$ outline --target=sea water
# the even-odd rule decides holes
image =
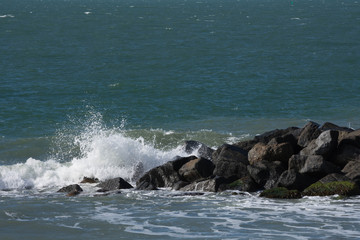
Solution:
[[[90,184],[81,184],[85,192],[73,198],[55,192],[67,184],[79,183],[84,176],[105,179],[119,176],[131,181],[137,164],[142,163],[145,171],[171,160],[176,156],[189,156],[182,147],[185,140],[197,140],[215,149],[225,143],[232,143],[251,138],[268,130],[293,126],[302,127],[310,120],[322,123],[328,121],[355,129],[360,128],[360,2],[352,0],[337,1],[319,0],[292,1],[284,0],[18,0],[0,0],[0,239],[73,239],[77,237],[92,239],[212,239],[357,239],[360,234],[359,197],[340,199],[336,196],[326,197],[310,197],[297,200],[271,200],[259,198],[257,193],[208,193],[190,196],[165,189],[147,192],[128,190],[106,196],[99,196]]]

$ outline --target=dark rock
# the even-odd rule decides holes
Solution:
[[[274,144],[276,145],[271,145],[272,151],[272,161],[279,161],[285,165],[283,166],[287,166],[289,159],[294,153],[294,151],[291,143],[287,142],[283,142],[285,143]]]
[[[131,185],[123,179],[119,177],[118,178],[110,179],[102,182],[97,185],[96,187],[98,187],[105,191],[111,191],[121,189],[126,189],[133,188],[133,186]]]
[[[234,190],[250,192],[254,192],[260,189],[260,188],[249,175],[240,179],[234,181],[228,184],[220,184],[218,189],[217,191]]]
[[[300,192],[297,190],[288,190],[287,188],[283,187],[275,187],[277,188],[268,189],[261,192],[260,197],[270,198],[281,199],[298,199],[302,197]]]
[[[152,190],[156,189],[160,187],[172,187],[181,180],[181,178],[178,172],[181,167],[188,162],[197,158],[194,156],[189,157],[178,157],[174,160],[166,163],[160,166],[154,168],[145,173],[136,183],[137,187],[135,188],[138,190]]]
[[[90,184],[94,183],[98,183],[99,181],[99,179],[95,178],[84,177],[82,181],[79,183],[92,183]]]
[[[267,144],[271,139],[284,136],[285,135],[291,134],[294,136],[298,135],[297,130],[298,132],[298,128],[296,127],[290,127],[286,129],[277,129],[263,133],[263,134],[255,136],[254,139],[255,141],[260,142]]]
[[[75,192],[81,192],[84,190],[77,184],[74,184],[64,187],[57,191],[58,192],[63,192],[68,193],[73,192],[77,191]]]
[[[303,191],[303,195],[308,196],[326,196],[333,195],[337,194],[341,196],[351,196],[358,195],[360,194],[360,190],[358,185],[352,182],[346,181],[337,181],[335,182],[331,182],[325,183],[317,182],[308,187]]]
[[[176,183],[175,184],[172,189],[175,190],[179,190],[189,184],[191,183],[189,182],[184,181],[180,181]]]
[[[261,161],[271,161],[272,155],[272,151],[271,147],[261,142],[258,142],[248,153],[248,160],[251,165]]]
[[[338,173],[333,173],[331,174],[330,174],[319,180],[318,182],[325,184],[326,183],[340,181],[351,181],[351,179],[342,174]]]
[[[303,168],[308,157],[309,156],[297,155],[293,155],[289,160],[288,166],[288,170],[295,170],[293,171],[298,172]]]
[[[248,159],[248,152],[238,147],[231,145],[225,144],[222,146],[213,153],[213,163],[215,164],[214,175],[221,176],[227,178],[233,178],[237,179],[242,177],[248,175],[246,167],[249,164]]]
[[[185,164],[179,169],[179,173],[182,178],[186,181],[188,182],[192,182],[199,179],[208,177],[212,175],[214,169],[214,165],[211,161],[204,158],[198,158],[200,159],[195,159],[190,161]]]
[[[347,177],[351,179],[352,180],[359,182],[360,178],[360,161],[350,161],[342,170],[342,171],[345,175]]]
[[[302,130],[298,139],[298,145],[302,147],[306,147],[311,141],[315,139],[321,134],[321,130],[319,128],[319,124],[318,124],[314,122],[310,121]]]
[[[287,170],[282,173],[277,183],[276,182],[276,186],[280,187],[284,187],[288,189],[296,189],[300,191],[301,191],[312,184],[313,183],[317,181],[317,179],[310,176],[307,176],[296,172],[292,169],[293,170]]]
[[[330,162],[326,161],[325,161],[323,157],[319,155],[310,155],[312,156],[307,156],[304,166],[299,170],[299,173],[305,174],[309,174],[315,177],[322,177],[327,175],[328,174],[333,173],[340,172],[340,168]]]
[[[136,190],[144,190],[149,191],[153,190],[157,190],[159,189],[155,186],[154,185],[154,184],[148,181],[143,181],[139,183],[138,183],[136,187]]]
[[[360,129],[353,131],[346,134],[340,139],[339,146],[346,145],[352,145],[358,148],[360,148]]]
[[[254,180],[261,188],[263,187],[267,189],[273,188],[281,175],[285,170],[282,166],[281,162],[277,161],[273,162],[263,161],[259,162],[258,162],[253,165],[248,165],[247,168],[250,175]]]
[[[254,145],[258,143],[258,141],[254,140],[249,140],[245,141],[239,142],[233,145],[235,146],[245,150],[246,151],[250,151],[254,146]]]
[[[221,177],[214,177],[216,178],[207,179],[202,181],[194,182],[180,189],[182,191],[196,191],[213,192],[217,192],[219,188],[220,185],[227,184],[229,183],[229,180],[225,178]]]
[[[81,193],[79,192],[81,191],[75,190],[74,190],[70,192],[66,195],[70,197],[75,196]]]
[[[347,164],[352,161],[356,161],[360,160],[360,148],[357,147],[353,145],[343,144],[342,143],[340,147],[339,145],[338,151],[336,155],[332,160],[333,163],[341,167],[343,167]]]
[[[179,171],[179,170],[183,165],[192,160],[197,159],[197,157],[195,156],[191,156],[187,157],[179,157],[174,160],[170,162],[173,167],[174,172],[175,171]]]
[[[338,137],[339,133],[336,131],[330,130],[326,130],[328,131],[323,132],[314,140],[309,143],[304,149],[300,151],[300,155],[318,155],[327,156],[335,151],[337,146]]]
[[[197,150],[197,157],[200,158],[205,158],[211,160],[212,156],[212,155],[215,150],[214,150],[202,143],[197,141],[189,140],[190,141],[185,141],[184,148],[185,152],[189,154],[191,154],[195,151]]]
[[[320,128],[321,131],[334,130],[339,131],[352,132],[353,130],[349,128],[345,127],[341,127],[332,123],[328,122],[325,122]]]
[[[257,144],[249,151],[248,156],[249,163],[252,165],[260,161],[280,161],[286,166],[288,163],[289,158],[293,155],[294,152],[291,144],[287,142],[277,143],[278,142],[271,140],[267,146],[266,144],[262,143],[261,142]]]

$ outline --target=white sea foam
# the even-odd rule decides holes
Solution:
[[[155,148],[152,143],[146,143],[143,137],[133,138],[127,137],[123,132],[112,129],[108,130],[102,128],[101,124],[94,123],[83,132],[74,138],[72,143],[78,146],[81,152],[79,156],[66,161],[62,159],[51,159],[44,161],[32,158],[27,159],[26,163],[21,163],[10,165],[0,166],[0,189],[24,189],[35,188],[39,189],[64,186],[64,185],[78,183],[84,176],[91,177],[95,177],[101,180],[117,177],[121,177],[130,181],[135,172],[135,166],[141,164],[145,171],[171,160],[176,156],[187,156],[180,146],[169,150],[163,150]],[[166,133],[171,135],[171,132]]]
[[[15,16],[10,14],[6,14],[4,15],[0,15],[0,18],[5,18],[9,17],[10,18],[14,18]]]

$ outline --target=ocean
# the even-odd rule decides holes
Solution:
[[[89,239],[356,239],[360,234],[360,198],[308,197],[298,200],[272,200],[259,198],[257,193],[207,193],[203,195],[189,196],[171,190],[149,191],[125,190],[118,194],[100,197],[89,184],[81,184],[85,191],[77,197],[68,197],[55,191],[66,185],[80,182],[84,176],[105,179],[116,177],[131,179],[135,165],[141,162],[147,170],[171,160],[176,156],[189,156],[182,147],[185,140],[197,140],[215,149],[225,143],[235,143],[276,128],[302,127],[310,120],[320,123],[329,122],[356,129],[360,128],[360,2],[352,0],[55,0],[0,0],[0,239],[72,239],[79,237]]]

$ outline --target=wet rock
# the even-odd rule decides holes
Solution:
[[[303,195],[308,196],[325,196],[334,195],[336,194],[342,196],[351,196],[358,195],[360,194],[360,190],[358,185],[352,182],[346,181],[337,181],[335,182],[331,182],[325,183],[317,182],[308,187],[303,191]]]
[[[64,187],[57,191],[58,192],[63,192],[67,193],[74,192],[79,192],[79,193],[83,191],[83,189],[77,184],[74,184]]]
[[[213,163],[215,164],[214,175],[221,176],[227,178],[233,178],[238,179],[244,176],[248,175],[246,166],[249,164],[248,159],[248,152],[240,148],[233,145],[224,144],[218,149],[213,153]]]
[[[283,172],[279,178],[279,179],[275,186],[280,187],[284,187],[288,189],[296,189],[300,191],[304,190],[304,189],[312,184],[317,181],[317,179],[313,177],[304,175],[297,172],[293,170],[287,170]]]
[[[188,162],[197,158],[194,156],[189,157],[178,157],[176,160],[170,161],[160,166],[154,168],[145,173],[137,182],[136,185],[138,190],[151,190],[156,189],[160,187],[172,187],[182,179],[178,172],[181,167]]]
[[[212,155],[215,150],[214,150],[202,143],[197,141],[191,140],[187,141],[185,141],[184,145],[184,149],[186,153],[191,154],[195,151],[197,150],[197,157],[200,158],[205,158],[211,160],[212,156]]]
[[[283,187],[275,187],[277,188],[268,189],[261,192],[260,197],[270,198],[281,199],[298,199],[302,197],[300,192],[297,190],[288,190],[287,188]]]
[[[84,177],[82,181],[79,183],[90,183],[91,184],[100,182],[99,181],[99,179],[98,178],[94,178]]]
[[[191,183],[189,182],[184,181],[180,181],[176,183],[175,184],[172,189],[175,190],[179,190],[184,187],[188,185],[189,184]]]
[[[328,131],[323,132],[314,140],[309,143],[307,147],[300,151],[300,155],[318,155],[327,156],[335,151],[337,146],[338,137],[339,133],[336,131],[330,130],[326,130]]]
[[[339,143],[339,146],[344,145],[352,145],[358,148],[360,148],[360,129],[350,132],[343,136]]]
[[[298,145],[302,147],[306,147],[311,141],[315,139],[321,134],[321,130],[319,128],[319,124],[318,124],[314,122],[310,121],[302,130],[298,139]]]
[[[218,189],[217,191],[234,190],[249,192],[254,192],[260,189],[260,188],[250,176],[247,176],[240,179],[238,179],[228,184],[220,184]]]
[[[118,178],[110,179],[102,182],[95,186],[101,188],[101,190],[106,191],[111,191],[121,189],[129,189],[134,187],[123,179],[119,177]]]
[[[213,192],[217,192],[219,188],[220,185],[229,183],[229,180],[225,178],[221,177],[214,177],[216,178],[206,179],[201,181],[195,182],[192,183],[180,189],[182,191],[196,191]]]
[[[190,182],[203,178],[206,178],[212,175],[215,166],[214,165],[211,161],[204,158],[198,158],[200,159],[195,159],[190,161],[185,164],[179,169],[179,173],[180,175],[185,181]]]

